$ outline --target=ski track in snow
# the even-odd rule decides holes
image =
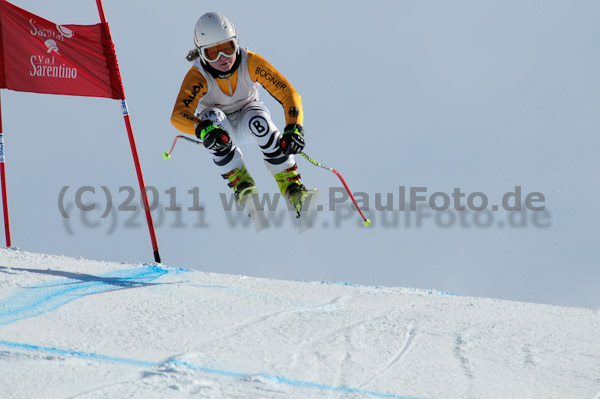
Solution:
[[[94,393],[101,393],[111,388],[119,386],[136,382],[140,380],[143,376],[138,378],[125,381],[121,381],[100,386],[90,390],[73,395],[68,397],[67,399],[74,399],[83,397],[88,396]]]
[[[530,344],[528,344],[523,346],[522,351],[523,351],[524,359],[523,363],[525,367],[535,367],[536,365],[530,348]]]
[[[334,345],[328,341],[343,340],[344,344],[344,352],[340,351],[337,361],[336,385],[342,385],[343,381],[343,370],[346,364],[350,363],[352,357],[351,353],[361,353],[356,347],[353,342],[352,336],[358,329],[371,323],[387,319],[390,317],[390,312],[394,309],[393,307],[373,316],[344,326],[328,330],[318,334],[318,336],[306,339],[294,348],[294,353],[299,354],[306,352],[305,348],[314,348],[317,344]],[[358,385],[361,388],[370,383],[376,378],[392,368],[396,364],[400,361],[403,356],[409,349],[416,335],[415,325],[411,323],[405,328],[405,332],[403,340],[394,354],[384,365],[371,374],[364,378],[364,382]],[[340,297],[335,299],[326,306],[332,306],[345,299]],[[295,358],[297,361],[298,354]]]
[[[229,338],[236,336],[242,331],[254,326],[256,326],[283,315],[292,314],[308,311],[334,309],[335,307],[336,299],[327,304],[312,306],[305,304],[298,304],[290,301],[290,303],[299,308],[287,309],[258,316],[234,325],[225,332],[211,340],[203,342],[203,344],[211,344]],[[240,294],[240,290],[228,290],[238,294]],[[249,291],[245,291],[243,295],[248,295]]]
[[[392,358],[388,364],[384,366],[380,373],[384,372],[390,368],[402,358],[402,357],[407,351],[411,345],[414,339],[416,334],[414,326],[411,324],[407,326],[404,342],[401,345],[397,353],[397,355]]]
[[[454,355],[458,360],[462,369],[463,369],[465,376],[470,379],[474,378],[474,374],[470,366],[470,363],[466,353],[466,349],[467,343],[465,339],[461,333],[456,336],[455,342]]]
[[[393,356],[383,366],[379,368],[375,371],[367,376],[364,380],[364,382],[359,386],[363,387],[374,379],[384,374],[394,367],[393,366],[400,362],[402,358],[411,346],[417,334],[416,329],[413,323],[409,323],[405,328],[405,333],[404,338],[402,342],[398,347]]]

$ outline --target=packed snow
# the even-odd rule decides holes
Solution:
[[[421,398],[600,398],[600,313],[598,309],[570,308],[481,298],[463,297],[433,290],[359,286],[337,282],[281,281],[201,272],[163,265],[113,263],[26,252],[16,249],[1,249],[0,260],[0,398]]]

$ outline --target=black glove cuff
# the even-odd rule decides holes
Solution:
[[[195,132],[196,137],[200,139],[202,139],[201,135],[202,131],[208,127],[213,124],[213,122],[209,120],[201,120],[196,127]]]
[[[299,134],[302,136],[304,136],[304,132],[303,127],[301,124],[288,124],[284,129],[284,135],[287,134],[294,133]]]

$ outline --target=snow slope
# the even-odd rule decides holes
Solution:
[[[0,398],[433,398],[600,398],[600,311],[450,295],[438,292],[400,288],[354,286],[341,283],[280,281],[199,272],[163,266],[103,262],[1,249],[0,260]]]

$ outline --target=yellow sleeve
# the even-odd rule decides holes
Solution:
[[[282,75],[268,62],[258,54],[248,51],[248,68],[249,74],[252,80],[261,84],[276,100],[282,104],[285,115],[286,124],[303,124],[303,110],[301,101],[301,97],[283,75]]]
[[[194,135],[196,126],[201,121],[194,115],[200,99],[206,94],[208,85],[206,79],[196,67],[192,67],[186,75],[181,86],[173,111],[171,118],[171,123],[179,130],[185,133]]]

